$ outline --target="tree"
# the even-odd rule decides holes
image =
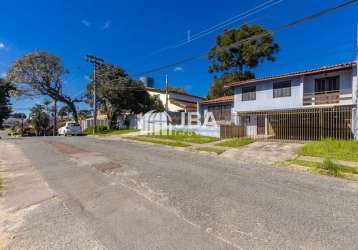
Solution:
[[[180,93],[185,94],[187,93],[185,89],[180,87],[174,87],[169,85],[168,88],[169,93],[171,91],[172,91]],[[166,90],[165,86],[162,90],[162,91],[166,91]]]
[[[17,119],[20,119],[21,121],[21,134],[23,137],[24,131],[24,121],[27,117],[26,114],[22,113],[16,113],[12,114],[12,118],[13,117]]]
[[[64,117],[68,117],[71,111],[68,106],[63,106],[59,109],[58,114],[61,118],[62,121]],[[79,113],[78,114],[79,116]]]
[[[225,84],[226,85],[233,82],[252,78],[255,76],[249,72],[245,72],[244,75],[240,76],[240,73],[226,73],[222,75],[224,76],[218,77],[214,77],[212,84],[209,90],[208,97],[210,99],[212,99],[224,96],[229,96],[234,94],[234,90],[231,88],[225,88]]]
[[[80,120],[84,120],[91,117],[91,115],[92,111],[90,110],[80,110],[79,112],[78,110],[78,115]]]
[[[140,81],[133,80],[130,76],[127,75],[123,69],[113,65],[107,65],[104,67],[98,67],[96,73],[98,74],[97,81],[97,104],[107,115],[111,129],[116,128],[118,118],[122,115],[136,113],[145,112],[149,109],[156,107],[158,100],[151,98]],[[93,103],[93,83],[91,82],[87,85],[85,98],[86,102],[92,105]]]
[[[0,80],[0,127],[1,129],[4,120],[8,118],[11,112],[10,95],[10,91],[14,90],[14,87],[8,82],[1,79]]]
[[[78,120],[75,104],[76,100],[74,100],[69,96],[62,94],[62,83],[63,85],[62,77],[69,72],[64,69],[61,60],[57,56],[51,55],[45,52],[37,51],[26,55],[17,60],[10,70],[7,75],[8,80],[16,83],[18,87],[18,91],[20,95],[43,95],[48,96],[56,102],[58,101],[63,103],[70,108],[76,121]]]
[[[211,64],[207,70],[211,73],[219,72],[224,74],[220,77],[215,77],[209,91],[209,97],[214,98],[230,93],[230,90],[224,90],[224,85],[231,82],[244,80],[256,77],[252,71],[261,63],[265,61],[275,61],[274,54],[279,51],[279,45],[273,41],[273,37],[266,29],[259,25],[248,25],[244,24],[238,29],[233,29],[225,30],[224,33],[216,38],[216,44],[210,51],[208,55],[209,60],[211,60]],[[256,39],[249,39],[256,36],[260,37]]]
[[[45,109],[43,105],[36,104],[31,110],[30,116],[30,120],[36,132],[36,136],[42,135],[46,135],[45,134],[49,127],[50,120],[49,116],[45,111]]]

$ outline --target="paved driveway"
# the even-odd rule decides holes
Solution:
[[[253,164],[264,164],[273,165],[280,162],[291,159],[295,155],[297,150],[303,145],[301,144],[292,143],[274,142],[254,142],[254,143],[238,148],[228,150],[222,154],[222,156],[236,160],[246,163]]]
[[[358,186],[353,182],[321,176],[316,176],[292,170],[238,163],[234,160],[188,152],[184,152],[156,146],[126,142],[106,141],[83,137],[73,138],[34,138],[19,140],[0,141],[0,163],[10,166],[30,166],[46,182],[54,197],[39,201],[26,212],[14,230],[9,229],[10,237],[9,246],[13,249],[25,247],[40,249],[53,248],[80,249],[97,248],[120,249],[355,249],[358,241],[358,225],[357,221],[358,201]],[[9,211],[18,215],[21,210],[12,210],[8,207]],[[11,158],[8,149],[15,150]],[[0,226],[4,221],[4,217],[0,215]],[[0,200],[1,204],[6,203],[6,197]],[[16,186],[22,186],[20,181]]]

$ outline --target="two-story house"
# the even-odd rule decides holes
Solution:
[[[255,79],[232,83],[227,86],[235,88],[234,103],[234,111],[237,117],[236,124],[245,127],[246,136],[262,138],[308,140],[317,140],[329,137],[340,139],[358,138],[357,101],[358,88],[357,75],[357,62],[351,62],[327,67]]]

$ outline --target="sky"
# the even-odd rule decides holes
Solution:
[[[92,54],[102,58],[107,62],[118,65],[134,77],[138,77],[142,73],[154,68],[175,62],[208,51],[215,43],[215,38],[226,28],[237,28],[244,23],[257,23],[269,29],[273,29],[289,22],[342,2],[346,0],[283,0],[277,4],[178,48],[171,48],[187,38],[188,29],[192,37],[205,29],[258,6],[268,0],[224,0],[220,1],[208,0],[203,1],[175,0],[133,0],[129,1],[103,0],[72,1],[68,0],[7,0],[1,2],[0,29],[0,77],[5,75],[11,64],[24,54],[39,50],[43,50],[60,57],[65,67],[70,73],[64,77],[64,92],[74,97],[82,96],[92,66],[84,60],[86,54]],[[356,60],[357,21],[358,3],[347,8],[320,18],[275,34],[274,39],[280,46],[280,50],[276,55],[277,61],[263,63],[254,70],[257,77],[277,74],[346,62]],[[155,87],[162,88],[165,80],[165,73],[169,75],[170,85],[184,88],[189,93],[205,97],[213,77],[207,70],[210,63],[205,56],[197,60],[147,75],[155,78]],[[13,101],[13,110],[26,112],[35,103],[43,102],[39,99],[22,99]],[[78,108],[86,108],[85,104],[80,104]],[[160,50],[169,46],[169,50]]]

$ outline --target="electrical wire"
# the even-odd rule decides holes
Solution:
[[[190,37],[190,39],[183,40],[175,44],[159,49],[154,52],[153,52],[149,55],[152,56],[168,50],[178,48],[188,44],[196,40],[206,36],[218,30],[228,26],[229,25],[237,22],[260,12],[276,5],[284,1],[285,0],[280,0],[276,1],[272,0],[269,0],[249,10],[237,15],[217,24],[205,29],[205,30],[199,32]]]
[[[354,4],[358,2],[358,0],[350,0],[334,6],[325,9],[318,12],[293,21],[283,25],[279,27],[260,34],[255,35],[246,39],[232,44],[220,49],[226,49],[224,50],[230,49],[249,42],[260,39],[268,35],[272,35],[274,34],[293,27],[318,18],[325,15],[329,14],[344,8]],[[133,76],[138,76],[156,72],[165,69],[170,68],[190,62],[194,61],[203,57],[207,55],[207,51],[201,53],[191,57],[172,63],[160,66],[153,69],[138,73]]]

